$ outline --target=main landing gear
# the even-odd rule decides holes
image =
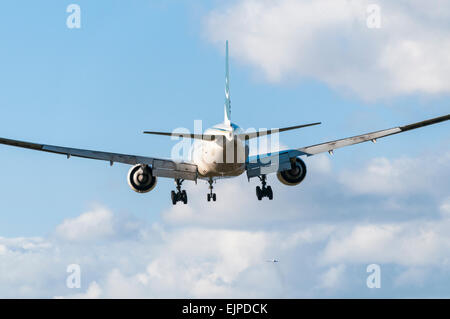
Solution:
[[[216,201],[216,195],[217,194],[213,193],[213,179],[211,178],[210,177],[208,181],[209,185],[210,193],[207,194],[207,201],[210,202],[211,200]]]
[[[171,193],[171,198],[173,205],[176,205],[179,200],[185,204],[187,204],[187,194],[185,190],[181,190],[182,182],[185,180],[183,179],[175,179],[176,187],[177,191],[176,192],[172,190]]]
[[[273,192],[271,186],[267,186],[266,188],[266,175],[264,174],[259,177],[261,181],[262,185],[262,187],[258,186],[256,188],[256,193],[258,200],[262,200],[263,197],[268,197],[270,201],[271,200],[273,199]]]

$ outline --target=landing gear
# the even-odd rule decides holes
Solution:
[[[215,193],[211,194],[208,193],[207,196],[207,201],[211,201],[211,199],[214,201],[216,201],[216,195]]]
[[[213,193],[213,179],[211,178],[210,177],[208,181],[209,185],[210,193],[207,194],[207,201],[210,202],[211,200],[216,201],[216,195],[217,194]]]
[[[171,198],[173,205],[176,205],[179,200],[185,204],[187,204],[187,194],[185,190],[181,190],[181,186],[184,180],[182,179],[175,179],[176,187],[177,191],[176,192],[172,190],[171,193]]]
[[[273,192],[271,186],[266,186],[266,175],[264,174],[259,177],[261,181],[262,185],[262,187],[258,186],[256,188],[256,193],[258,200],[262,200],[263,197],[267,197],[270,199],[268,200],[273,200]]]

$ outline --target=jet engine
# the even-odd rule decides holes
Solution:
[[[128,183],[132,190],[139,193],[146,193],[152,190],[156,186],[157,182],[157,177],[152,175],[152,169],[147,165],[139,164],[134,166],[129,170],[127,179]]]
[[[288,170],[281,171],[277,173],[277,177],[281,183],[282,183],[289,186],[293,186],[297,185],[301,183],[305,177],[307,172],[305,163],[299,158],[295,158],[295,162],[292,168]]]

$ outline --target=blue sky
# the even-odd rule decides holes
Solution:
[[[416,16],[416,10],[423,9],[431,15],[438,14],[424,5],[416,5],[411,8],[381,3],[387,18],[379,34],[368,34],[360,44],[357,39],[367,31],[362,10],[362,27],[358,27],[359,15],[350,28],[339,19],[325,14],[322,18],[296,27],[313,35],[309,40],[293,31],[284,32],[282,22],[269,31],[264,28],[264,12],[257,23],[244,14],[261,7],[276,20],[278,12],[273,2],[235,1],[231,3],[218,1],[111,1],[4,1],[0,6],[0,110],[0,136],[48,144],[169,158],[173,141],[163,137],[143,135],[142,130],[169,131],[180,126],[193,130],[194,120],[202,119],[204,128],[223,121],[224,41],[230,39],[231,94],[234,121],[242,127],[269,128],[321,121],[321,126],[286,133],[281,136],[281,142],[289,147],[299,147],[333,139],[409,123],[449,113],[449,82],[434,73],[434,65],[421,68],[420,55],[412,55],[410,67],[390,70],[391,60],[383,56],[378,62],[376,53],[385,54],[382,48],[392,46],[391,51],[403,50],[392,45],[406,33],[389,18],[396,12],[408,18],[405,23],[422,30],[425,35],[413,32],[409,43],[417,45],[422,55],[433,51],[434,44],[423,39],[437,27]],[[253,213],[246,217],[228,217],[223,208],[205,207],[207,185],[202,182],[192,189],[193,207],[189,212],[171,209],[169,194],[173,181],[160,179],[156,189],[144,195],[134,193],[125,181],[129,166],[72,158],[1,146],[0,151],[1,170],[0,238],[37,237],[52,241],[65,221],[74,220],[97,204],[116,214],[135,220],[153,230],[156,226],[183,232],[198,227],[203,230],[284,232],[287,224],[299,222],[303,227],[335,221],[343,224],[338,233],[360,227],[350,224],[353,219],[367,223],[414,223],[409,218],[425,218],[427,211],[432,223],[449,194],[449,184],[435,179],[438,191],[427,190],[420,197],[420,178],[436,178],[448,176],[448,159],[450,132],[447,123],[384,139],[375,145],[369,143],[336,151],[334,158],[320,157],[321,166],[314,163],[306,187],[310,186],[308,208],[318,214],[290,214],[298,208],[297,195],[305,188],[287,189],[272,178],[276,200],[265,208],[263,218],[252,227],[250,220],[259,217]],[[355,180],[374,181],[370,167],[399,168],[393,179],[413,171],[423,163],[442,171],[441,176],[427,168],[401,190],[395,188],[390,195],[381,191],[374,195],[367,191],[358,192]],[[242,201],[242,215],[249,209],[263,209],[254,203],[255,180],[250,185],[239,179],[224,181],[223,194],[217,192],[219,201],[233,201],[233,189],[248,189],[250,205]],[[81,29],[67,29],[65,9],[72,2],[81,6]],[[330,273],[364,271],[364,261],[332,261]],[[346,290],[318,291],[315,296],[354,296],[359,290],[350,285]],[[444,26],[435,39],[444,49],[449,42],[450,27]],[[410,288],[404,287],[387,291],[384,296],[399,296]],[[143,271],[145,262],[153,262],[149,256],[137,262],[135,272]],[[64,290],[47,289],[41,296],[71,293]],[[388,202],[387,197],[396,205],[375,210],[377,203]],[[290,212],[289,217],[269,217],[276,210]],[[423,285],[440,279],[427,279],[428,269],[422,271]],[[225,291],[213,290],[218,296],[233,295],[233,288]],[[402,170],[401,158],[410,159],[410,169]],[[339,179],[340,183],[327,186],[327,177]],[[301,292],[290,290],[286,296],[306,296]],[[435,24],[446,22],[445,9]],[[106,291],[101,278],[89,275]],[[240,278],[250,269],[237,267]],[[279,1],[280,10],[290,5],[289,1]],[[205,214],[223,216],[210,222]],[[405,85],[393,85],[406,74]],[[429,290],[433,294],[448,296],[448,292]],[[322,0],[323,8],[333,7],[329,1]],[[399,263],[387,258],[390,269]],[[197,296],[195,292],[186,287],[186,295]],[[293,20],[302,22],[303,14],[296,18],[294,9]],[[449,68],[448,61],[440,66],[444,71]],[[343,7],[343,13],[359,9]],[[375,158],[381,158],[388,162],[370,162]],[[366,51],[363,47],[373,47],[375,53]],[[319,33],[317,25],[322,25],[325,32]],[[340,192],[354,192],[344,198]],[[19,288],[11,283],[12,294]],[[445,275],[447,270],[433,264]],[[382,180],[389,186],[396,181]],[[315,269],[303,264],[307,272]],[[341,46],[349,41],[348,50]],[[342,39],[336,45],[331,39]],[[437,52],[436,63],[442,62]],[[173,296],[169,290],[162,295]]]

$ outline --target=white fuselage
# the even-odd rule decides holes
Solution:
[[[204,135],[215,135],[214,140],[196,140],[193,145],[191,156],[193,162],[197,165],[200,178],[229,177],[241,175],[245,170],[245,164],[248,153],[248,147],[246,147],[245,142],[235,135],[243,132],[238,126],[232,123],[228,125],[223,123],[215,126],[205,131]]]

